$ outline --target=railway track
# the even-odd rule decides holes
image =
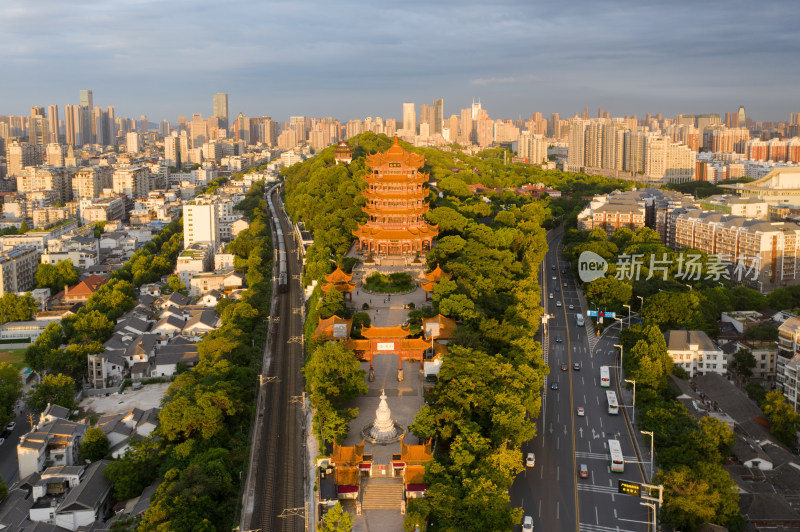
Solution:
[[[249,520],[243,518],[242,526],[252,530],[259,529],[263,532],[292,532],[304,530],[304,461],[303,404],[297,398],[303,394],[302,368],[304,357],[302,338],[303,326],[301,314],[294,313],[293,308],[302,303],[300,284],[292,278],[301,273],[292,228],[285,216],[277,193],[271,193],[271,203],[275,210],[272,222],[278,224],[273,234],[285,235],[285,266],[278,269],[286,276],[286,288],[277,290],[273,297],[277,299],[272,323],[269,365],[262,370],[264,381],[261,392],[263,409],[254,432],[259,434],[249,475],[254,475],[254,492],[252,512]],[[278,250],[280,245],[276,242],[274,248]]]

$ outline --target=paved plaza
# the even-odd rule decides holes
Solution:
[[[355,399],[345,406],[349,408],[357,407],[360,413],[350,424],[350,432],[343,445],[351,446],[362,442],[361,429],[375,420],[381,391],[385,391],[392,418],[402,425],[406,430],[424,403],[423,392],[424,375],[419,372],[419,362],[403,361],[404,379],[401,383],[397,379],[398,357],[394,354],[375,355],[373,365],[375,372],[373,383],[365,378],[369,388],[368,393]],[[384,327],[395,326],[406,322],[410,309],[406,307],[411,302],[418,309],[430,304],[420,286],[410,293],[388,297],[382,294],[370,294],[363,290],[361,281],[376,271],[386,274],[394,272],[407,272],[418,281],[427,268],[424,263],[415,264],[402,259],[390,261],[385,259],[382,264],[359,264],[353,271],[353,279],[357,284],[357,289],[352,294],[352,302],[346,303],[360,311],[365,301],[369,306],[368,313],[374,326]],[[345,508],[355,517],[353,532],[384,532],[403,531],[403,516],[398,510],[372,510],[363,512],[360,516],[355,515],[355,506],[348,500]],[[400,453],[400,442],[382,445],[365,441],[364,454],[372,454],[375,464],[390,464],[392,454]],[[417,445],[419,439],[407,434],[405,442]],[[369,373],[369,363],[362,361],[362,368]]]

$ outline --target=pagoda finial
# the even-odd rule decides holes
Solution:
[[[396,134],[394,137],[393,146],[396,145],[400,146],[399,145],[399,142],[398,137]]]

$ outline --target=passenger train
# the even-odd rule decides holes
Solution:
[[[275,249],[277,250],[278,270],[278,288],[280,293],[286,293],[288,290],[288,279],[286,257],[286,252],[284,235],[280,221],[271,199],[272,193],[279,185],[270,188],[267,194],[267,198],[270,214],[272,217],[275,229],[276,237]]]

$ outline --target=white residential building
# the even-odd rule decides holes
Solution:
[[[670,330],[665,333],[668,353],[676,365],[683,367],[692,377],[699,374],[717,373],[723,375],[727,374],[727,358],[724,352],[714,344],[704,331]]]

